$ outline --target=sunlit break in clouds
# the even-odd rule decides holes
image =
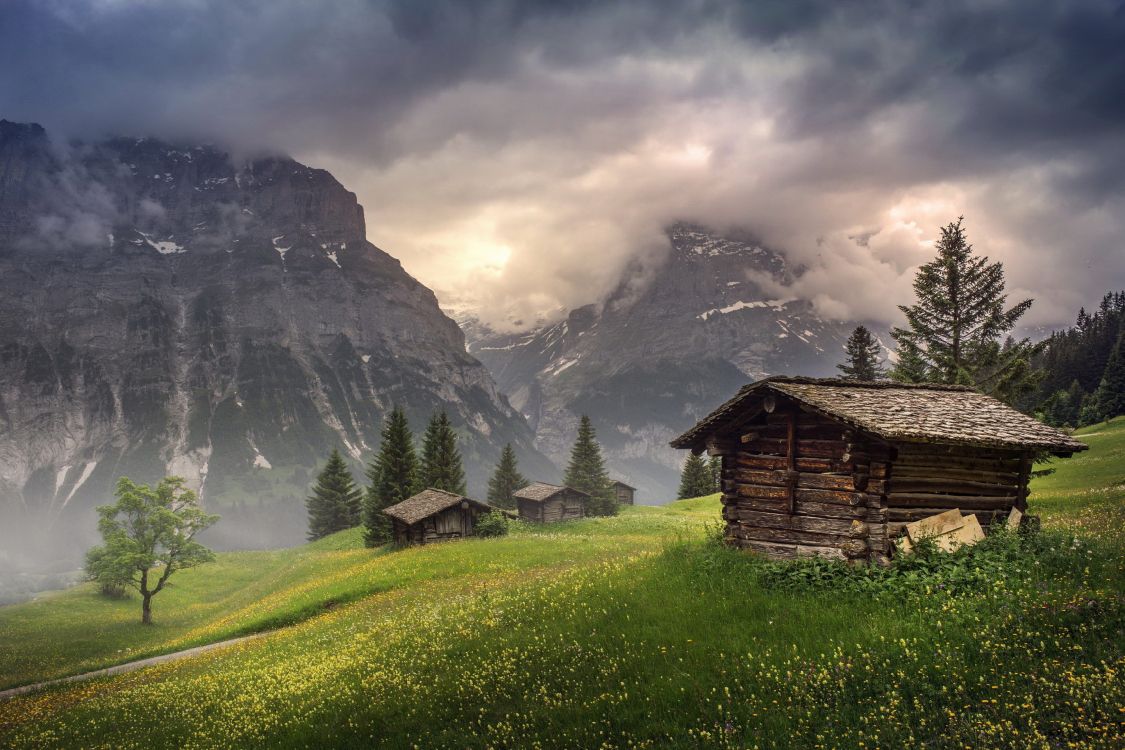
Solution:
[[[962,215],[977,250],[1005,263],[1012,298],[1036,297],[1028,324],[1068,323],[1076,309],[1125,282],[1125,6],[1116,0],[898,3],[726,2],[344,2],[173,0],[166,2],[9,0],[0,7],[0,117],[42,123],[58,138],[123,134],[215,140],[238,153],[279,150],[331,172],[360,196],[371,241],[397,257],[449,305],[471,306],[495,326],[521,327],[603,298],[628,273],[658,264],[668,248],[662,231],[676,219],[745,230],[807,269],[790,292],[808,296],[826,316],[892,322],[910,293],[914,267],[928,258],[939,226]]]

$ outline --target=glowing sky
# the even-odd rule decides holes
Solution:
[[[107,133],[215,140],[242,154],[271,148],[332,171],[365,205],[369,236],[448,302],[474,304],[492,322],[529,321],[598,299],[617,283],[626,264],[652,267],[668,250],[662,229],[677,219],[744,228],[808,269],[792,291],[810,297],[827,316],[892,322],[909,295],[914,266],[927,259],[939,226],[963,214],[976,249],[1005,262],[1011,294],[1037,298],[1027,323],[1064,324],[1110,289],[1125,288],[1125,5],[1110,1],[840,2],[698,0],[683,2],[306,2],[295,0],[6,0],[0,4],[0,118],[41,122],[57,136],[96,137]]]

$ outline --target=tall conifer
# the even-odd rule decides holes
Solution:
[[[382,431],[380,449],[368,468],[367,475],[372,484],[368,488],[364,505],[365,545],[372,547],[386,543],[391,537],[391,524],[382,510],[410,497],[418,491],[418,470],[412,435],[404,411],[397,405],[386,419]]]
[[[587,507],[590,515],[615,515],[618,510],[593,426],[588,416],[582,415],[576,441],[572,449],[564,480],[567,486],[589,494],[591,498]]]
[[[488,489],[488,500],[493,506],[506,509],[513,509],[517,506],[512,493],[528,484],[527,480],[519,473],[516,456],[510,444],[506,444],[502,452],[494,473],[489,482]]]
[[[1040,348],[1026,339],[1001,344],[1000,340],[1030,307],[1033,300],[1025,300],[1007,309],[1003,269],[1001,263],[989,263],[988,258],[974,255],[962,225],[962,218],[941,229],[937,257],[919,269],[914,282],[917,304],[899,307],[907,319],[907,328],[895,328],[892,334],[899,346],[899,361],[891,375],[896,379],[909,382],[930,382],[971,385],[1010,402],[1025,388],[1025,380],[1032,374],[1027,361]]]
[[[312,541],[344,529],[359,525],[362,491],[356,486],[352,476],[343,458],[337,449],[333,449],[325,466],[319,474],[311,495],[306,499],[309,527],[307,538]]]
[[[722,468],[722,456],[712,456],[708,462],[711,478],[711,487],[710,492],[721,492]]]
[[[880,344],[865,326],[859,325],[853,331],[846,344],[846,362],[836,365],[846,379],[867,381],[876,380],[884,377],[885,373],[880,361]]]
[[[699,497],[711,494],[714,490],[714,479],[707,460],[701,456],[690,452],[685,461],[682,472],[678,496],[681,499]]]
[[[423,439],[423,451],[421,475],[421,487],[439,489],[461,495],[466,495],[466,486],[461,454],[457,446],[457,437],[446,412],[442,410],[431,417]]]
[[[1125,330],[1119,334],[1116,344],[1111,353],[1098,387],[1093,397],[1098,418],[1102,420],[1107,420],[1125,413],[1125,350]]]

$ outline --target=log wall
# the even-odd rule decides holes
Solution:
[[[885,518],[870,511],[879,509],[879,497],[870,497],[867,488],[871,450],[845,426],[814,414],[781,410],[767,416],[764,424],[746,426],[743,436],[712,451],[723,454],[723,516],[727,523],[726,537],[731,544],[779,557],[816,555],[865,562],[874,553],[885,554]]]
[[[408,525],[396,519],[391,519],[396,543],[401,545],[414,544],[421,544],[453,540],[474,535],[475,523],[481,512],[476,506],[471,506],[467,511],[459,508],[451,508],[424,519],[414,524]]]
[[[533,501],[517,497],[517,510],[521,520],[540,523],[547,523],[581,518],[585,516],[586,504],[585,496],[565,490],[543,501]]]
[[[923,444],[896,444],[894,461],[876,470],[883,480],[888,520],[888,533],[892,539],[900,535],[905,524],[954,508],[975,514],[985,531],[998,518],[1006,518],[1014,506],[1026,510],[1027,488],[1030,471],[1030,456],[1016,451]]]
[[[1006,517],[1014,506],[1025,510],[1031,457],[1020,452],[907,443],[890,444],[855,431],[826,417],[781,406],[774,412],[740,429],[743,434],[710,441],[709,452],[722,456],[722,501],[728,543],[783,558],[817,555],[857,562],[885,563],[891,556],[896,539],[908,523],[954,508],[975,514],[986,530],[996,518]]]

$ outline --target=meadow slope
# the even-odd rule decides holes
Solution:
[[[470,541],[383,554],[358,549],[354,531],[297,550],[223,555],[215,565],[182,573],[176,589],[156,599],[158,625],[146,631],[136,624],[137,601],[107,602],[86,586],[0,610],[0,681],[19,684],[284,624],[296,623],[260,639],[183,661],[0,702],[0,746],[23,747],[936,747],[1120,747],[1125,689],[1123,526],[1125,522],[1125,419],[1084,431],[1091,451],[1051,465],[1057,472],[1034,481],[1031,511],[1043,513],[1045,532],[1028,538],[1000,534],[974,550],[938,559],[920,559],[887,572],[847,569],[824,563],[781,566],[722,548],[709,540],[718,502],[712,497],[539,529],[522,529],[506,539]]]

